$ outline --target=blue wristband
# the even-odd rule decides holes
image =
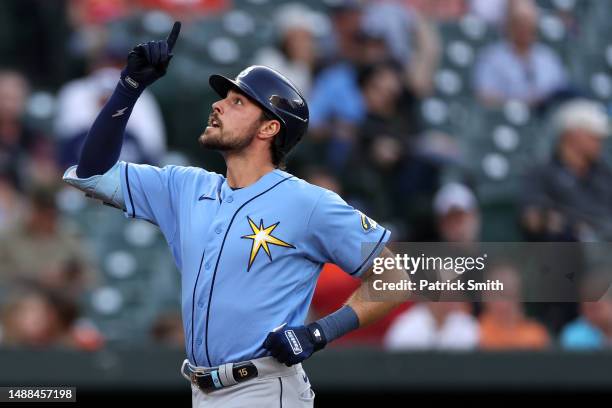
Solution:
[[[315,322],[321,327],[321,329],[327,342],[330,342],[359,327],[359,319],[352,307],[346,305],[335,312]]]

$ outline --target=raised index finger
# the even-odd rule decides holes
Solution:
[[[180,32],[181,26],[181,22],[177,21],[174,24],[172,29],[166,40],[166,41],[168,45],[168,52],[172,52],[172,50],[175,44]]]

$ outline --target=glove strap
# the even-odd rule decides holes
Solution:
[[[141,84],[128,75],[126,71],[122,71],[119,83],[117,87],[117,90],[126,96],[133,99],[137,99],[144,91],[146,87]]]
[[[307,328],[312,342],[314,346],[314,351],[317,351],[325,347],[328,341],[322,327],[316,322],[315,322],[308,325]]]

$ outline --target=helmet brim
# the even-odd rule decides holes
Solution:
[[[230,90],[233,90],[245,95],[258,106],[270,114],[281,123],[281,126],[285,127],[285,121],[281,118],[261,101],[259,99],[255,92],[250,89],[245,83],[239,83],[236,81],[221,75],[214,74],[209,77],[209,84],[214,91],[222,98],[225,98]]]
[[[225,98],[230,90],[233,90],[245,95],[263,108],[269,111],[269,109],[264,106],[260,100],[259,102],[257,95],[244,84],[240,84],[236,81],[221,75],[214,74],[209,77],[209,84],[214,91],[222,98]]]
[[[209,84],[211,87],[220,97],[225,98],[230,89],[239,89],[238,84],[234,81],[228,78],[221,75],[214,74],[209,77]]]

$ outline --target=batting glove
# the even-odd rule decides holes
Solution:
[[[181,23],[177,21],[166,39],[161,41],[152,41],[140,44],[133,48],[128,55],[127,60],[127,65],[123,70],[121,74],[121,81],[127,89],[132,89],[139,93],[158,79],[165,75],[169,64],[173,56],[172,51],[180,32],[181,27]]]
[[[269,333],[263,345],[277,360],[289,366],[299,363],[307,359],[315,352],[325,347],[327,340],[323,331],[318,323],[312,323],[307,326],[283,327]]]

